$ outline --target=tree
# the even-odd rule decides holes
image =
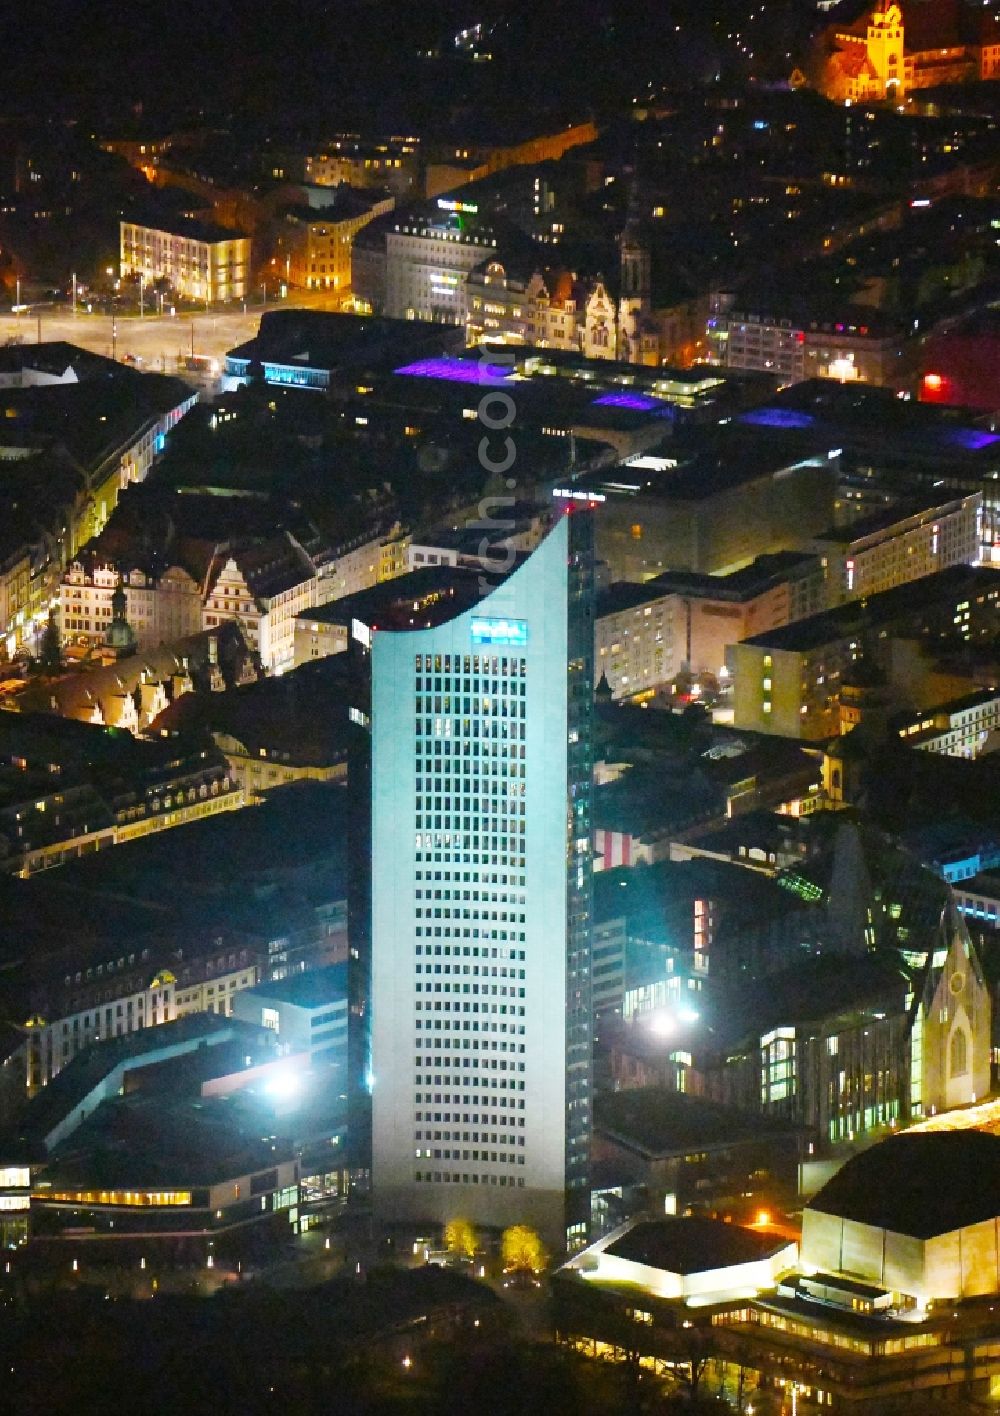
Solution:
[[[501,1241],[501,1255],[504,1269],[538,1272],[545,1267],[547,1256],[538,1234],[528,1226],[514,1225],[504,1230]]]
[[[444,1232],[444,1239],[445,1247],[452,1253],[470,1259],[474,1257],[477,1247],[477,1238],[474,1228],[468,1220],[458,1218],[450,1220],[446,1225]]]
[[[50,611],[47,623],[41,638],[39,654],[40,666],[44,672],[55,673],[60,670],[62,661],[61,641],[54,613]]]
[[[675,1351],[671,1352],[671,1359],[674,1363],[673,1376],[692,1405],[697,1405],[700,1396],[701,1384],[710,1363],[718,1351],[714,1335],[710,1328],[685,1321],[681,1327],[675,1331],[674,1340]]]

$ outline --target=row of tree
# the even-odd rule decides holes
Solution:
[[[501,1259],[504,1271],[540,1273],[546,1266],[548,1257],[537,1231],[525,1225],[513,1225],[503,1231],[500,1247]],[[445,1225],[444,1240],[446,1249],[451,1253],[470,1260],[479,1252],[480,1242],[474,1227],[467,1219],[454,1218]]]

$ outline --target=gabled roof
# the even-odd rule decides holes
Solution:
[[[210,654],[210,642],[214,637],[220,667],[226,682],[235,682],[243,662],[251,654],[240,626],[236,621],[229,621],[216,627],[134,655],[109,666],[72,673],[58,679],[34,682],[17,700],[20,711],[54,712],[63,717],[90,721],[95,707],[136,690],[145,675],[145,682],[158,683],[189,672],[198,685],[207,673]]]
[[[960,961],[970,972],[979,988],[984,990],[987,986],[980,961],[963,916],[959,911],[953,893],[949,890],[948,899],[942,912],[938,945],[936,949],[929,950],[921,979],[914,993],[914,1003],[911,1012],[911,1026],[920,1005],[926,1010],[930,1008],[944,974],[952,972]],[[935,963],[935,957],[941,949],[947,950],[941,963]]]

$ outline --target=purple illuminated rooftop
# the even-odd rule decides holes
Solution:
[[[601,395],[592,401],[595,405],[607,407],[614,407],[642,412],[661,410],[665,408],[663,401],[652,396],[629,392],[610,392]]]
[[[473,383],[487,385],[497,385],[510,378],[514,369],[471,359],[464,359],[448,356],[426,358],[398,368],[393,372],[398,375],[463,383]]]

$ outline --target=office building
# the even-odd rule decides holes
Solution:
[[[908,714],[895,725],[900,739],[905,745],[924,751],[956,757],[975,758],[988,749],[987,744],[1000,727],[1000,693],[993,689],[984,689],[941,704],[918,713]]]
[[[250,238],[225,228],[185,218],[156,227],[122,220],[120,224],[120,275],[123,280],[137,277],[145,284],[152,285],[162,280],[180,297],[211,302],[244,299],[248,293],[250,276]]]
[[[950,640],[967,643],[991,637],[997,632],[1000,603],[1000,575],[996,570],[972,566],[954,566],[870,597],[864,602],[854,601],[742,642],[733,649],[734,681],[734,719],[736,727],[816,740],[841,731],[841,681],[863,658],[894,680],[898,660],[899,692],[905,696],[918,676],[915,657],[896,648],[901,640],[919,640],[923,649]]]
[[[586,1235],[591,1104],[591,857],[592,551],[589,513],[563,516],[536,551],[483,599],[460,614],[448,614],[448,601],[410,632],[375,631],[372,642],[372,984],[373,1181],[376,1210],[382,1218],[442,1222],[459,1214],[485,1226],[532,1223],[557,1243],[579,1243]]]
[[[920,497],[926,507],[947,498],[962,499],[975,487],[982,491],[982,559],[988,563],[1000,538],[1000,502],[997,491],[1000,468],[1000,434],[968,412],[896,397],[891,389],[811,377],[784,390],[768,403],[741,413],[738,420],[741,425],[771,430],[772,435],[796,437],[808,431],[824,438],[843,451],[834,525]]]
[[[346,1083],[348,1014],[347,1009],[347,965],[343,962],[318,969],[291,974],[279,981],[259,984],[236,994],[231,1001],[233,1017],[274,1032],[282,1053],[298,1057],[305,1066],[336,1068],[341,1082]]]
[[[972,564],[979,560],[981,543],[982,493],[971,490],[966,496],[927,498],[921,506],[896,505],[815,537],[811,548],[824,559],[829,605],[877,593],[920,578],[953,565]]]
[[[598,597],[595,637],[596,673],[605,675],[614,699],[647,694],[670,683],[681,673],[708,674],[726,679],[728,646],[767,628],[775,628],[826,608],[824,574],[819,557],[787,552],[760,557],[744,569],[717,576],[670,570],[645,583],[615,582]]]
[[[812,378],[829,379],[849,383],[858,381],[896,389],[910,386],[912,372],[910,356],[914,353],[910,332],[867,307],[846,307],[834,312],[790,305],[772,313],[765,305],[752,303],[741,309],[734,308],[710,318],[708,332],[715,347],[723,353],[722,361],[728,368],[767,371],[789,384]]]
[[[586,493],[598,503],[595,526],[597,553],[615,580],[645,582],[670,569],[717,575],[748,566],[756,557],[801,548],[803,539],[830,525],[840,464],[840,447],[816,438],[786,440],[750,436],[728,427],[713,432],[654,445],[648,437],[645,450],[628,456],[624,467],[584,474],[554,490],[556,500],[582,500]],[[620,410],[646,407],[648,418],[657,417],[658,400],[620,392],[595,399],[609,412],[614,401]],[[613,441],[602,429],[603,441]]]

